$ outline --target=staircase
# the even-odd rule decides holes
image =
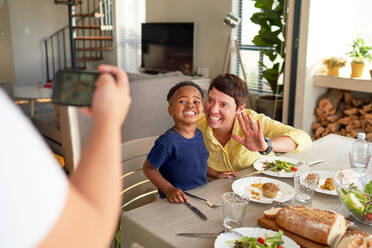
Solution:
[[[44,40],[46,71],[46,77],[48,81],[51,81],[57,70],[66,69],[75,69],[86,70],[88,61],[98,61],[103,59],[103,51],[112,50],[113,44],[113,32],[112,9],[111,0],[54,0],[55,4],[67,6],[69,21],[69,25],[62,28],[51,35]]]

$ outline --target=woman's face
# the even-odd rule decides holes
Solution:
[[[237,112],[242,110],[241,106],[237,111],[237,107],[233,97],[228,95],[221,92],[214,88],[212,88],[208,94],[207,100],[205,104],[205,113],[208,124],[211,128],[216,129],[232,129],[235,119]]]

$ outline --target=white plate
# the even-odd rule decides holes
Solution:
[[[265,234],[271,237],[277,234],[278,233],[267,229],[261,228],[246,227],[243,227],[239,228],[233,229],[239,232],[245,236],[257,238],[260,237],[265,237]],[[229,232],[227,233],[221,233],[216,239],[214,245],[215,248],[230,248],[233,247],[226,242],[228,241],[233,241],[239,239],[240,237],[236,234]],[[300,246],[296,244],[293,240],[288,237],[284,235],[282,237],[284,242],[283,247],[290,248],[300,248]]]
[[[232,187],[232,191],[240,195],[247,196],[251,202],[252,201],[262,203],[271,203],[272,201],[285,202],[290,200],[295,196],[295,192],[294,188],[287,184],[278,180],[266,177],[248,177],[240,179],[233,182]],[[268,182],[273,183],[279,186],[280,190],[275,198],[270,198],[264,197],[260,189],[259,189],[250,185],[257,183],[266,183]],[[255,192],[259,195],[255,195],[254,191]]]
[[[262,158],[258,160],[255,161],[253,165],[255,169],[259,171],[264,169],[265,164],[262,163],[264,162],[275,162],[275,160],[279,160],[289,162],[295,164],[296,164],[301,161],[293,158],[283,157],[268,157],[266,158]],[[295,173],[291,172],[286,172],[283,170],[280,171],[275,172],[273,171],[264,171],[263,174],[271,176],[287,178],[293,177]]]
[[[320,177],[319,182],[316,188],[315,189],[316,192],[322,193],[330,195],[336,195],[337,197],[337,193],[336,190],[334,190],[330,191],[330,190],[321,189],[320,186],[324,184],[325,180],[328,178],[333,178],[333,177],[336,173],[337,172],[329,171],[312,171],[309,173],[317,173],[319,176]]]

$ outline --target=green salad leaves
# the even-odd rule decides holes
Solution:
[[[342,188],[340,192],[340,196],[343,201],[349,210],[357,217],[365,220],[372,221],[372,180],[367,184],[365,186],[364,191],[360,190],[356,185],[352,184],[350,186],[348,189]]]
[[[264,168],[265,170],[268,169],[275,172],[282,170],[289,172],[293,171],[293,168],[295,168],[295,164],[285,161],[279,160],[275,160],[275,162],[262,162],[265,164]]]
[[[284,248],[281,246],[284,242],[282,238],[283,234],[283,230],[279,230],[276,235],[272,237],[267,237],[269,236],[265,235],[265,238],[260,237],[256,238],[245,236],[237,240],[231,241],[227,241],[228,244],[233,248]]]

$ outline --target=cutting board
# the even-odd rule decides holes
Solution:
[[[293,233],[283,229],[278,226],[275,220],[266,218],[267,217],[262,217],[258,219],[258,224],[263,227],[269,229],[277,231],[281,228],[283,230],[284,234],[293,240],[303,248],[329,248],[330,246],[317,243],[304,238]]]

